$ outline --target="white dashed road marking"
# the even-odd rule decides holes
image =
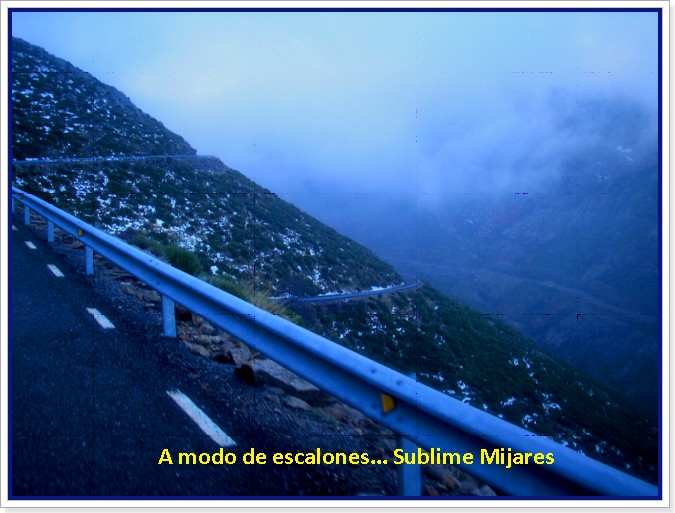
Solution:
[[[64,275],[56,266],[52,264],[48,264],[47,266],[52,273],[57,277],[64,277]]]
[[[223,431],[198,407],[185,395],[181,392],[177,390],[175,391],[167,391],[167,393],[187,414],[199,427],[205,433],[221,447],[227,447],[236,445],[236,442]]]
[[[18,230],[15,225],[12,225],[12,230],[14,231],[18,231]]]
[[[87,308],[87,310],[94,318],[102,328],[107,329],[114,329],[114,325],[102,314],[95,308]]]
[[[31,241],[25,241],[25,245],[26,244],[28,248],[33,249],[33,250],[37,248],[36,247]]]

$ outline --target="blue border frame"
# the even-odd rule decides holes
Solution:
[[[12,303],[11,299],[12,293],[12,279],[10,255],[11,255],[13,242],[13,230],[8,227],[8,296],[7,300],[8,310],[8,410],[8,449],[7,453],[8,461],[8,500],[13,498],[11,487],[13,482],[12,475],[12,457],[13,453],[12,434],[12,358],[13,344],[11,343],[12,337]],[[12,39],[12,16],[10,11],[8,18],[8,57],[7,61],[8,69],[8,95],[7,100],[8,126],[7,134],[8,140],[8,168],[7,185],[8,197],[11,196],[12,178],[13,171],[11,164],[13,159],[12,138]],[[13,201],[8,201],[6,207],[8,210],[8,224],[12,225],[12,207]]]
[[[616,500],[663,500],[663,432],[662,428],[663,370],[662,352],[663,336],[663,288],[662,177],[663,158],[662,151],[663,104],[662,33],[663,8],[445,8],[257,8],[91,8],[8,8],[8,93],[7,101],[8,123],[8,169],[7,188],[11,192],[12,180],[12,32],[12,13],[17,12],[653,12],[657,13],[658,47],[658,236],[659,305],[661,312],[659,323],[659,375],[661,386],[658,393],[659,404],[658,413],[658,495],[654,497],[615,496],[552,496],[540,497],[518,496],[481,497],[467,496],[432,497],[376,496],[179,496],[13,496],[12,491],[12,343],[8,344],[8,500],[95,500],[99,501],[122,500],[186,500],[277,500],[281,501],[296,500],[371,500],[384,501],[399,500],[450,501],[477,500],[490,502],[519,500],[542,501],[560,500],[565,501],[586,500],[593,501]],[[8,335],[11,342],[12,336],[12,304],[8,297]],[[10,297],[12,289],[11,264],[8,258],[8,289]],[[11,255],[12,241],[12,230],[8,229],[8,249]],[[8,205],[10,225],[12,217],[10,200]]]
[[[662,150],[663,104],[662,47],[662,10],[658,10],[658,104],[658,148],[658,231],[659,235],[658,242],[658,271],[659,277],[658,286],[661,315],[659,325],[659,342],[658,346],[659,376],[661,385],[658,396],[659,402],[658,414],[659,430],[658,442],[659,454],[658,478],[659,498],[663,494],[663,448],[662,444],[664,434],[662,429],[663,421],[663,412],[661,407],[663,398],[663,362],[662,357],[663,345],[663,322],[664,318],[663,305],[663,263],[662,253],[663,249],[662,216],[663,212],[662,195],[662,175],[663,161]]]

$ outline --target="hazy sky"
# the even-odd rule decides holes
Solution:
[[[481,192],[544,187],[559,171],[560,156],[573,151],[580,141],[603,135],[562,130],[554,107],[557,98],[618,97],[638,102],[655,115],[658,79],[656,13],[614,12],[508,12],[328,13],[265,12],[124,13],[24,12],[12,14],[12,34],[38,45],[123,91],[135,104],[184,137],[200,153],[214,155],[283,196],[312,191],[375,193],[410,193],[473,190]]]

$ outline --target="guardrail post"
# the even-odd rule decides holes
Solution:
[[[94,273],[93,250],[94,249],[88,246],[85,246],[85,271],[87,275],[93,275]]]
[[[404,464],[399,466],[399,496],[422,496],[422,476],[421,465],[417,464]],[[418,446],[403,436],[399,436],[399,444],[404,453],[416,453]],[[409,373],[409,377],[416,379],[416,373]]]
[[[16,213],[15,212],[15,199],[12,193],[12,214]]]
[[[30,225],[30,209],[24,202],[24,221],[25,225]]]
[[[48,220],[47,221],[47,239],[48,243],[53,243],[54,241],[54,225],[52,221]]]
[[[169,337],[176,338],[176,325],[175,320],[174,301],[162,294],[162,310],[163,328],[163,332],[164,336]]]
[[[421,466],[418,464],[404,464],[399,466],[399,496],[421,496],[422,486]],[[411,453],[416,454],[418,446],[411,441],[404,437],[400,437],[400,446],[404,453]]]

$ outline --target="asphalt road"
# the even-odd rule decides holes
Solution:
[[[119,284],[83,274],[82,257],[52,250],[34,228],[23,227],[17,214],[11,234],[10,275],[10,499],[45,497],[204,497],[353,496],[359,494],[396,494],[395,469],[381,465],[243,465],[242,456],[252,447],[269,455],[278,452],[303,452],[320,447],[325,451],[367,451],[376,457],[383,443],[367,433],[357,436],[352,427],[319,418],[313,411],[290,410],[265,386],[250,386],[234,376],[233,367],[191,354],[179,341],[162,337],[159,313],[144,309],[116,289]],[[214,453],[220,449],[166,393],[180,390],[236,442],[236,446],[223,449],[238,457],[234,465],[178,465],[177,452]],[[86,309],[97,308],[116,328],[104,330]],[[174,464],[158,464],[164,448],[169,450]],[[47,266],[55,264],[65,277],[56,277]],[[24,242],[31,241],[37,249],[30,249]]]
[[[56,159],[40,158],[21,160],[16,160],[12,162],[13,165],[30,164],[74,163],[87,162],[125,161],[150,160],[172,158],[182,159],[217,158],[209,155],[149,155],[147,156],[121,156],[117,157],[103,156],[85,157],[63,158]]]
[[[340,294],[335,294],[296,298],[271,298],[275,301],[293,303],[293,302],[302,303],[315,303],[337,301],[344,301],[373,296],[390,294],[415,289],[419,287],[422,283],[419,279],[412,279],[401,285],[382,289]]]

